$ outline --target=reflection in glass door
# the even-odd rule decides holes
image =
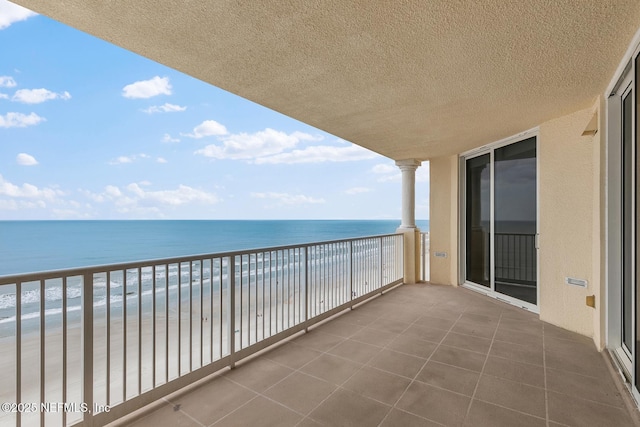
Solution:
[[[536,137],[528,139],[496,149],[494,155],[494,229],[495,265],[494,269],[495,291],[535,305],[537,304],[537,264],[536,241],[537,226],[536,193]]]
[[[466,281],[472,285],[481,285],[493,291],[533,305],[537,305],[537,143],[535,136],[521,141],[487,150],[486,154],[465,158],[465,233]]]

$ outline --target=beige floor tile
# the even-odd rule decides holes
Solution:
[[[258,426],[265,427],[284,427],[297,425],[304,417],[280,405],[261,396],[258,396],[240,408],[212,425],[219,427]]]
[[[365,328],[352,335],[350,339],[361,342],[380,347],[385,347],[399,335],[370,328]]]
[[[225,374],[226,378],[238,383],[259,393],[270,387],[292,373],[293,370],[271,360],[263,358],[258,358],[247,363],[239,365],[234,369]]]
[[[291,375],[265,392],[264,395],[279,402],[288,407],[302,414],[307,414],[316,407],[333,392],[336,390],[337,386],[328,382],[313,377],[300,372],[296,372]]]
[[[590,338],[581,335],[574,332],[569,331],[547,323],[543,323],[543,328],[545,337],[548,337],[573,341],[588,344],[593,342]]]
[[[299,423],[298,423],[297,427],[320,427],[323,425],[310,418],[306,417]]]
[[[486,374],[542,388],[545,388],[545,373],[542,366],[527,364],[510,359],[501,358],[489,355],[483,373]]]
[[[548,389],[553,391],[571,396],[578,396],[583,399],[592,400],[604,404],[621,407],[624,407],[624,402],[612,379],[593,377],[565,371],[560,371],[552,369],[547,369],[547,385]]]
[[[602,355],[594,351],[595,354],[591,353],[586,354],[577,352],[573,355],[569,354],[562,354],[550,351],[545,353],[545,361],[546,367],[560,371],[570,372],[588,376],[592,376],[604,379],[610,379],[611,375],[605,365]]]
[[[265,354],[264,357],[270,360],[286,366],[292,369],[298,369],[300,368],[322,354],[315,350],[291,342],[281,346],[276,349]]]
[[[350,378],[342,387],[362,395],[393,406],[409,385],[411,380],[407,378],[392,374],[370,367],[364,367]]]
[[[403,332],[412,325],[410,323],[404,322],[400,322],[395,320],[383,319],[381,318],[371,323],[368,327],[374,329],[395,334],[399,334]]]
[[[543,340],[541,335],[512,330],[498,327],[494,339],[498,341],[509,342],[507,343],[515,344],[534,349],[541,349],[543,345]]]
[[[611,426],[622,427],[634,425],[627,412],[623,409],[616,407],[605,405],[550,391],[548,394],[549,410],[549,419],[566,425],[586,427],[595,426]]]
[[[301,371],[321,379],[328,381],[333,384],[340,385],[355,373],[362,365],[334,355],[324,354],[319,357],[302,368]]]
[[[401,335],[415,337],[422,340],[437,343],[441,342],[442,340],[448,332],[445,330],[423,325],[413,324],[406,329]]]
[[[435,386],[451,391],[466,395],[472,397],[480,377],[480,373],[433,361],[429,361],[416,377],[416,380]]]
[[[524,384],[502,379],[488,375],[482,375],[474,398],[502,406],[513,410],[526,413],[537,417],[546,418],[545,393],[544,389],[534,387]]]
[[[310,414],[310,418],[329,426],[352,426],[362,427],[379,425],[391,408],[391,407],[375,401],[361,395],[345,390],[339,390],[334,393]]]
[[[483,325],[477,324],[467,321],[462,321],[462,319],[452,327],[451,332],[477,337],[489,339],[493,339],[496,330],[496,326],[488,325]]]
[[[224,378],[218,378],[207,383],[188,393],[170,399],[172,404],[180,406],[180,410],[199,422],[205,425],[209,425],[243,405],[257,395],[251,391]]]
[[[509,427],[513,426],[522,427],[543,427],[547,426],[545,418],[539,418],[484,402],[475,399],[471,404],[471,408],[465,420],[464,425],[469,427],[490,426],[500,426]]]
[[[449,319],[449,320],[431,316],[427,315],[424,315],[414,322],[414,324],[432,327],[433,328],[442,329],[448,331],[457,321]],[[428,315],[429,311],[426,311]]]
[[[543,366],[544,355],[542,347],[535,348],[494,340],[490,352],[490,356],[494,356],[529,364],[533,364]]]
[[[382,427],[435,427],[442,426],[442,424],[437,423],[407,412],[395,408],[390,411],[381,426]]]
[[[430,357],[437,347],[436,343],[421,340],[412,336],[400,335],[386,346],[387,349],[415,356],[426,359]]]
[[[383,350],[368,363],[368,365],[385,371],[413,379],[425,363],[424,359],[409,355],[385,349]]]
[[[431,357],[432,360],[466,369],[472,370],[477,372],[481,372],[487,356],[483,354],[445,345],[440,345],[436,350]]]
[[[470,398],[466,396],[437,388],[429,385],[414,381],[396,406],[400,409],[448,426],[458,426],[462,424],[470,402]]]
[[[381,318],[386,319],[412,324],[419,318],[422,316],[419,313],[408,310],[406,303],[399,303],[392,307],[388,307],[384,313],[381,313]]]
[[[500,323],[499,328],[513,331],[532,334],[540,337],[543,333],[543,323],[538,320],[517,320],[503,317]]]
[[[325,333],[336,335],[345,338],[347,338],[363,328],[363,326],[354,324],[340,319],[340,318],[330,321],[314,328],[311,330],[316,330]]]
[[[172,404],[167,404],[148,415],[134,422],[129,424],[129,426],[134,427],[152,426],[159,427],[199,427],[203,425],[191,418]]]
[[[345,358],[354,362],[363,364],[367,362],[381,351],[381,347],[379,347],[364,343],[355,341],[349,339],[344,341],[329,351],[328,353]]]
[[[342,316],[340,316],[340,320],[349,323],[360,326],[366,326],[379,318],[379,315],[375,315],[360,313],[360,309],[355,309],[348,312]]]
[[[470,323],[475,325],[494,328],[498,325],[500,317],[500,311],[497,311],[490,307],[488,314],[485,310],[475,311],[472,309],[466,310],[460,317],[459,322],[466,323]]]
[[[484,338],[468,335],[459,334],[454,332],[449,332],[442,342],[442,344],[467,350],[485,354],[489,352],[491,345],[491,340]]]
[[[329,350],[345,340],[346,338],[331,334],[324,333],[318,330],[313,329],[303,335],[299,336],[293,341],[294,343],[317,351],[324,352]]]

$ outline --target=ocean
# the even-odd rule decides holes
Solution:
[[[126,221],[0,221],[0,276],[155,259],[302,244],[394,233],[401,222],[392,220],[344,220],[196,221]],[[146,313],[150,309],[152,289],[152,272],[144,270],[140,278],[135,271],[127,273],[126,284],[123,275],[113,274],[108,284],[105,276],[98,278],[94,284],[94,308],[99,312],[105,308],[107,286],[111,289],[110,302],[116,309],[126,300],[128,306],[135,303],[138,297],[128,284],[141,282],[140,297],[144,299],[143,309]],[[209,280],[227,269],[227,265],[203,265],[205,277],[200,278],[197,270],[191,278],[179,273],[175,264],[166,271],[160,271],[161,276],[172,283],[167,290],[174,299],[179,287],[188,286],[189,281],[201,279],[208,292],[217,292],[219,287]],[[37,283],[28,283],[22,287],[22,315],[24,331],[38,331],[40,303],[40,291]],[[0,338],[13,334],[16,316],[16,292],[14,284],[0,287]],[[63,291],[60,283],[49,283],[45,289],[45,312],[48,324],[59,319],[62,311]],[[81,288],[80,278],[69,278],[67,293],[70,319],[79,320]],[[416,224],[424,231],[428,231],[428,221],[420,221]]]
[[[400,220],[130,220],[108,221],[0,221],[0,276],[88,266],[190,255],[272,247],[394,233],[400,224]],[[429,231],[429,220],[416,221],[421,231]]]

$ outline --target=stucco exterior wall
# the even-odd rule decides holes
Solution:
[[[429,256],[430,268],[430,281],[437,284],[458,285],[458,220],[459,216],[458,201],[458,155],[430,159],[430,252]],[[439,253],[445,253],[446,257],[435,256]]]
[[[604,153],[604,119],[602,115],[604,101],[600,97],[592,107],[540,124],[538,142],[539,174],[539,257],[540,319],[593,338],[597,348],[602,349],[604,345],[605,308],[604,251]],[[430,261],[431,283],[457,285],[459,280],[459,221],[464,221],[459,212],[459,156],[430,159]],[[594,135],[582,135],[595,113],[598,117],[598,132]],[[565,277],[584,279],[589,282],[586,288],[565,284]],[[588,295],[595,295],[596,309],[585,305]],[[446,258],[436,257],[437,252],[447,253]]]
[[[540,126],[538,151],[539,161],[539,223],[540,245],[539,256],[540,316],[542,320],[593,338],[597,346],[601,348],[601,318],[603,291],[600,270],[601,257],[600,228],[600,164],[602,131],[590,136],[581,136],[600,104],[599,100],[593,107],[545,123]],[[566,284],[566,276],[589,281],[586,288]],[[596,295],[596,309],[586,306],[587,295]]]

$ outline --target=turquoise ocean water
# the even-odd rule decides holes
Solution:
[[[394,233],[401,222],[396,220],[345,221],[329,220],[219,221],[0,221],[0,276],[25,273],[192,255],[275,247]],[[141,278],[129,277],[133,272],[127,272],[126,287],[124,277],[112,276],[108,286],[103,276],[94,283],[94,309],[98,312],[105,309],[107,285],[111,290],[111,307],[117,309],[126,301],[133,313],[138,296],[135,281],[141,280],[140,298],[144,298],[143,309],[148,312],[153,283],[148,271]],[[37,283],[26,283],[22,289],[22,317],[24,330],[37,331],[39,322],[40,292]],[[0,286],[0,338],[13,334],[16,316],[16,290],[14,285]],[[48,323],[59,323],[63,297],[61,284],[57,282],[47,285],[45,292],[45,312]],[[72,320],[79,321],[81,286],[78,278],[71,278],[68,284],[68,314]],[[177,265],[160,273],[174,281],[178,276]],[[205,268],[205,275],[211,277],[224,266],[215,266],[208,264]],[[204,292],[216,291],[216,285],[203,279]],[[168,288],[172,300],[176,297],[178,286],[177,282]],[[417,221],[421,231],[428,231],[428,221]],[[181,286],[188,286],[190,278],[180,277]]]
[[[400,224],[399,220],[211,220],[196,221],[192,220],[125,220],[121,221],[0,221],[0,276],[15,274],[179,256],[261,248],[394,233]],[[429,231],[429,220],[417,221],[418,227],[423,231]]]

